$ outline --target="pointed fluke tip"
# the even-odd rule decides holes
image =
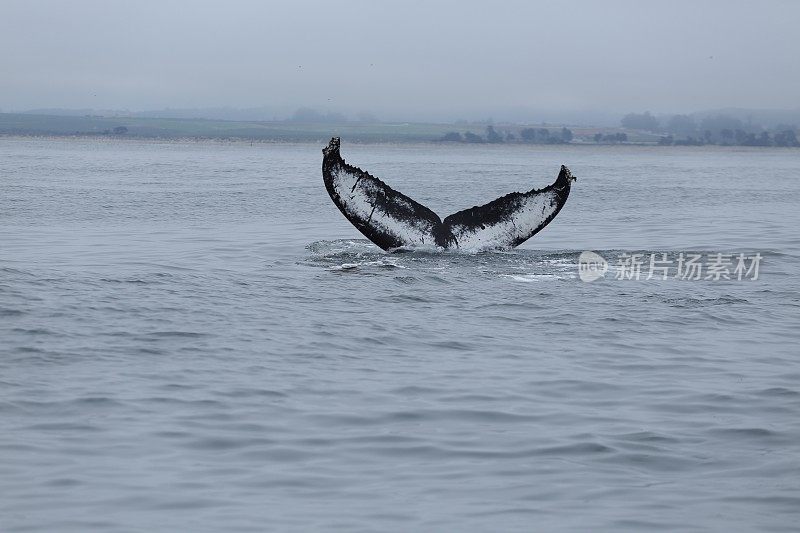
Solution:
[[[577,177],[573,176],[569,168],[562,164],[560,171],[557,181],[561,183],[565,183],[568,184],[574,181],[577,181]]]
[[[340,148],[340,137],[332,137],[327,147],[323,149],[323,154],[327,156],[328,155],[338,153]]]

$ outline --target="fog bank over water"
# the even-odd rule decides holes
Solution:
[[[72,2],[5,0],[0,19],[0,68],[6,75],[0,89],[0,110],[15,111],[39,108],[125,109],[135,111],[171,108],[259,108],[267,118],[282,118],[303,106],[355,115],[366,110],[385,120],[444,121],[463,119],[574,121],[581,116],[594,123],[633,110],[673,114],[725,107],[796,109],[800,88],[795,27],[800,17],[800,4],[781,0],[763,4],[729,1],[646,3],[616,1],[553,3],[505,2],[497,6],[475,1],[381,3],[304,1],[280,4],[243,1],[226,4],[180,1],[128,4],[91,0]]]

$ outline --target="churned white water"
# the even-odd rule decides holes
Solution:
[[[363,239],[331,203],[322,185],[320,144],[193,143],[2,138],[0,142],[0,531],[96,531],[796,531],[800,525],[800,155],[791,149],[385,145],[342,145],[343,157],[439,213],[450,213],[506,194],[551,184],[563,163],[578,177],[565,208],[546,229],[515,251],[473,254],[421,251],[387,254]],[[758,279],[615,279],[617,256],[684,253],[719,254],[761,255]],[[578,257],[590,249],[610,262],[606,276],[587,284],[578,277]]]

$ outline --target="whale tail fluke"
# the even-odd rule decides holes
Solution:
[[[511,193],[482,206],[476,206],[451,215],[442,220],[430,209],[390,187],[379,179],[356,167],[347,164],[340,156],[340,139],[334,136],[324,150],[322,170],[325,186],[333,202],[350,222],[365,236],[385,250],[402,247],[433,246],[471,250],[514,247],[529,239],[551,222],[565,204],[575,178],[566,166],[562,165],[558,176],[554,183],[542,189],[534,189],[525,193]]]

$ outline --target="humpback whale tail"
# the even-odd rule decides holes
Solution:
[[[405,247],[430,246],[475,250],[515,247],[539,232],[556,216],[566,202],[574,178],[568,168],[562,165],[556,182],[542,189],[534,189],[525,193],[510,193],[487,204],[466,209],[448,216],[442,221],[438,215],[428,208],[390,187],[379,179],[360,169],[346,163],[340,156],[340,139],[335,136],[323,150],[322,172],[326,189],[334,203],[348,220],[366,237],[384,250]]]

